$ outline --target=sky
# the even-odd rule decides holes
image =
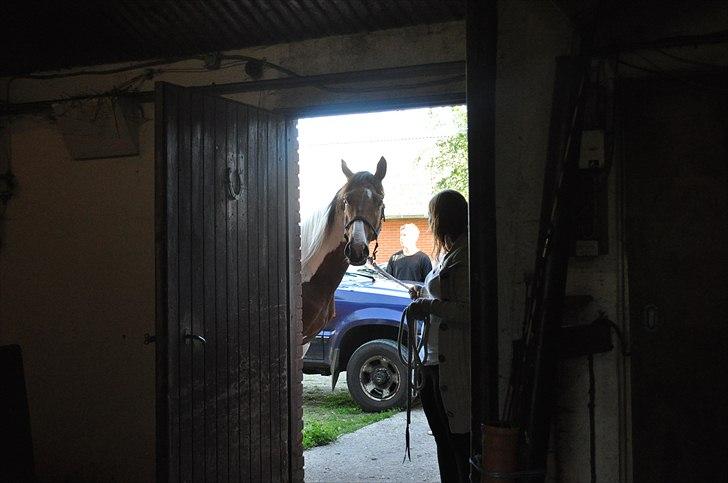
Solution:
[[[424,215],[428,201],[432,194],[433,177],[425,168],[425,161],[434,153],[436,141],[458,132],[449,107],[440,107],[300,119],[298,123],[301,200],[301,213],[303,220],[309,214],[330,202],[336,192],[346,181],[341,169],[341,159],[346,160],[350,169],[355,172],[365,170],[373,173],[381,156],[386,157],[388,167],[384,182],[387,216]]]

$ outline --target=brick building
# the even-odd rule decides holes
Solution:
[[[434,240],[428,226],[427,218],[423,216],[410,216],[408,217],[390,217],[384,223],[380,235],[378,239],[379,243],[377,258],[377,263],[386,263],[392,254],[401,249],[399,238],[401,226],[408,223],[413,223],[420,229],[420,235],[418,245],[419,249],[432,258],[433,252]]]

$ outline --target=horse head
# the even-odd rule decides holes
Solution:
[[[337,195],[338,201],[343,212],[345,221],[344,236],[346,240],[345,255],[350,264],[358,266],[363,265],[369,256],[369,243],[377,239],[384,217],[384,193],[382,183],[387,168],[385,158],[381,157],[378,163],[375,175],[365,171],[354,173],[350,170],[344,160],[342,160],[342,171],[346,176],[347,182]]]

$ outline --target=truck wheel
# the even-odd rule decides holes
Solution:
[[[366,412],[377,412],[396,407],[404,407],[406,403],[406,384],[407,372],[406,367],[401,361],[397,352],[397,343],[390,340],[380,339],[363,344],[352,355],[346,367],[348,389],[355,402]]]

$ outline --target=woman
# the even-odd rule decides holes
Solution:
[[[470,316],[467,202],[459,192],[446,190],[434,195],[429,204],[429,225],[435,240],[435,260],[439,261],[427,277],[422,290],[412,289],[409,294],[415,299],[408,308],[408,314],[418,319],[429,318],[430,325],[425,365],[422,369],[423,385],[420,394],[422,405],[437,445],[438,463],[442,482],[465,482],[469,480],[470,401]]]

